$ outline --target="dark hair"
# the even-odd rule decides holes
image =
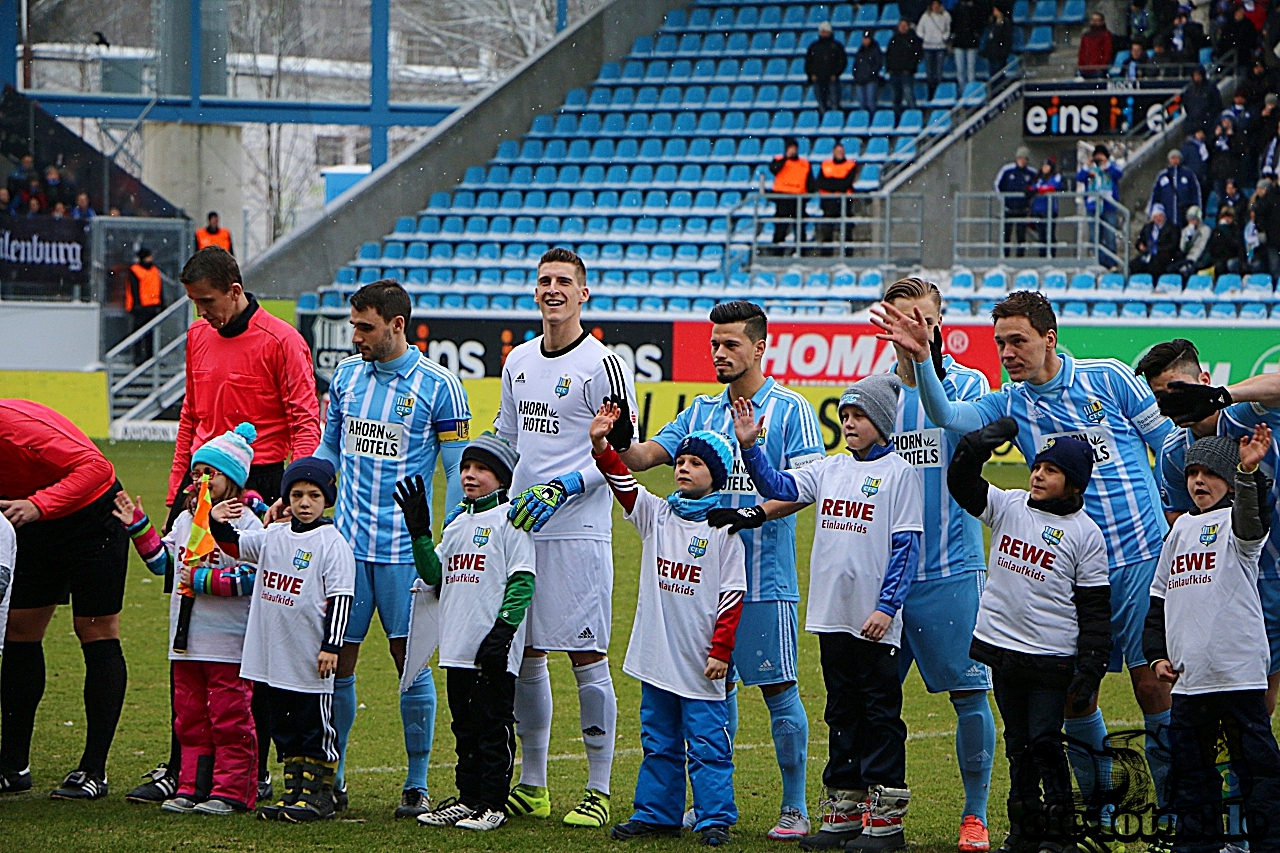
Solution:
[[[586,267],[580,256],[568,248],[560,247],[553,247],[545,252],[539,260],[538,267],[550,263],[568,263],[575,267],[579,285],[585,287],[586,279]]]
[[[1168,370],[1177,369],[1184,373],[1198,374],[1201,368],[1198,350],[1191,341],[1179,338],[1157,344],[1151,347],[1138,363],[1135,369],[1135,374],[1143,377],[1149,382]]]
[[[929,295],[940,309],[942,302],[939,290],[936,285],[917,277],[908,277],[895,282],[884,292],[883,302],[891,302],[897,299],[918,299]]]
[[[735,300],[716,304],[710,312],[709,319],[714,324],[744,323],[744,331],[750,340],[757,342],[765,339],[767,335],[767,316],[760,306],[744,300]]]
[[[215,211],[209,211],[207,214],[206,219],[217,217],[218,217],[218,213]]]
[[[363,286],[350,297],[350,304],[357,312],[372,308],[385,321],[389,323],[397,316],[403,317],[407,325],[411,318],[412,304],[408,294],[398,281],[391,279],[384,279]]]
[[[1051,330],[1057,331],[1057,322],[1056,315],[1049,300],[1041,293],[1033,291],[1016,291],[994,306],[991,313],[993,321],[1013,317],[1025,317],[1036,331],[1043,336]]]
[[[204,281],[216,290],[226,293],[233,284],[243,284],[238,264],[232,255],[220,247],[210,246],[196,252],[186,263],[180,275],[180,281],[185,285],[194,284]]]
[[[154,257],[154,253],[147,247],[143,246],[138,249],[136,253],[136,258],[140,261],[148,257]]]

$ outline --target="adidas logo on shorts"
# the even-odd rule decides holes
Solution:
[[[595,639],[595,636],[590,627],[586,627],[578,636],[577,639],[583,640],[588,639]]]
[[[766,659],[758,666],[758,671],[762,672],[766,672],[774,670],[774,666],[770,660]]]
[[[968,668],[965,674],[969,677],[981,677],[985,675],[985,668],[979,664],[975,664]]]

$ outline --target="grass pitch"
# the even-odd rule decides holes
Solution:
[[[295,845],[331,851],[509,850],[537,853],[617,849],[694,849],[693,837],[620,845],[599,831],[572,830],[560,825],[559,818],[578,801],[586,776],[575,684],[566,655],[549,656],[556,710],[550,748],[549,783],[554,806],[552,820],[516,820],[494,834],[427,828],[392,818],[405,771],[396,675],[377,619],[362,651],[357,684],[360,707],[349,745],[347,776],[352,808],[337,820],[307,827],[268,824],[243,816],[227,818],[164,814],[156,807],[128,805],[122,799],[142,773],[167,757],[169,745],[168,665],[166,655],[168,605],[160,579],[152,578],[135,554],[131,561],[120,631],[130,674],[126,701],[109,764],[110,797],[95,803],[55,802],[47,794],[77,764],[83,743],[82,658],[72,631],[70,608],[60,608],[46,636],[47,686],[36,724],[32,760],[35,791],[0,799],[0,848],[22,853],[76,849],[97,853],[159,851],[257,851],[298,849]],[[963,799],[954,746],[954,713],[946,695],[929,695],[914,670],[905,687],[904,717],[908,727],[908,782],[914,794],[905,828],[912,849],[934,853],[953,852]],[[619,705],[617,750],[613,776],[613,820],[626,820],[640,759],[638,682],[620,672],[636,603],[640,541],[615,504],[615,558],[614,619],[611,654]],[[780,779],[773,753],[767,710],[756,688],[741,693],[735,781],[739,820],[733,844],[739,850],[779,849],[764,837],[778,815]],[[153,517],[162,510],[173,447],[157,443],[119,443],[103,447],[131,495],[140,494]],[[808,804],[816,823],[827,734],[822,718],[824,699],[816,638],[800,634],[800,690],[811,721]],[[435,801],[454,794],[452,761],[454,757],[442,672],[436,671],[439,705],[429,784]],[[1101,703],[1112,729],[1140,727],[1141,716],[1125,676],[1105,679]],[[1007,776],[1003,750],[998,745],[989,811],[993,846],[1003,838]],[[799,517],[799,566],[801,589],[806,590],[814,513],[805,511]],[[1026,486],[1024,467],[990,466],[987,475],[1000,486]],[[661,468],[638,476],[657,495],[671,491],[670,468]],[[437,477],[437,519],[444,489]]]

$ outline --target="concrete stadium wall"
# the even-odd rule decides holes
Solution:
[[[527,131],[535,114],[555,112],[570,89],[588,86],[595,79],[603,62],[618,60],[629,51],[635,38],[656,31],[668,10],[685,6],[678,0],[615,0],[561,35],[512,74],[432,129],[425,139],[375,171],[371,176],[330,204],[318,221],[288,234],[243,269],[247,287],[260,295],[288,298],[330,282],[336,270],[353,259],[361,243],[378,239],[392,231],[397,217],[421,210],[433,192],[452,189],[464,177],[466,169],[493,157],[501,140],[517,140]]]

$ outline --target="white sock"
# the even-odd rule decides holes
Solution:
[[[514,693],[514,714],[517,720],[516,731],[520,741],[522,763],[519,783],[535,787],[547,787],[547,759],[553,708],[553,703],[546,656],[527,656],[523,658]]]
[[[610,779],[616,733],[617,701],[607,659],[573,669],[578,685],[580,708],[580,719],[589,767],[588,787],[606,795],[610,793]]]

